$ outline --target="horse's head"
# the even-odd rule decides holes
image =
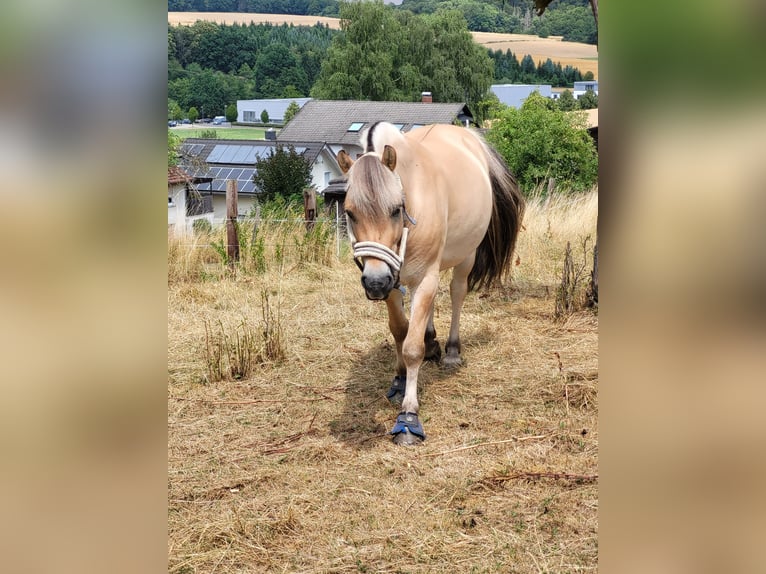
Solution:
[[[398,286],[399,272],[403,262],[406,243],[406,229],[404,225],[404,197],[400,180],[394,171],[396,164],[396,153],[393,147],[386,145],[381,156],[370,151],[355,161],[342,149],[337,158],[342,171],[348,174],[348,187],[345,202],[345,210],[350,238],[354,249],[354,258],[362,273],[362,284],[369,300],[385,300],[393,288]]]

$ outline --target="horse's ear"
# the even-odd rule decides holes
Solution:
[[[397,160],[396,156],[396,152],[394,148],[389,145],[385,145],[382,156],[382,163],[392,171],[395,169]]]
[[[344,174],[348,172],[352,166],[354,162],[348,154],[344,150],[340,150],[337,155],[337,159],[339,166]]]

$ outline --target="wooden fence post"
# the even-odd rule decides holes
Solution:
[[[237,186],[236,180],[227,180],[226,189],[226,208],[227,214],[226,219],[227,241],[227,256],[230,268],[234,269],[235,265],[239,260],[239,244],[237,228],[238,209]]]
[[[313,228],[316,218],[316,194],[314,186],[304,189],[303,193],[304,205],[304,218],[307,232]]]

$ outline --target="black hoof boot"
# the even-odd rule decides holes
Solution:
[[[393,436],[392,440],[396,444],[402,446],[411,446],[420,445],[426,439],[426,435],[416,413],[400,413],[397,418],[394,427],[391,432]]]
[[[404,397],[406,385],[406,376],[398,375],[394,377],[394,378],[391,386],[386,396],[391,403],[400,406]]]

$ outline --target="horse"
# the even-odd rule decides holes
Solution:
[[[344,206],[348,232],[366,296],[371,301],[385,301],[388,313],[388,324],[396,344],[396,373],[387,397],[394,404],[401,402],[401,411],[391,432],[395,445],[414,445],[422,443],[426,435],[418,416],[419,406],[417,391],[419,370],[424,359],[442,362],[443,367],[454,368],[462,363],[459,330],[461,309],[468,291],[491,286],[500,280],[510,265],[524,211],[524,201],[515,178],[498,153],[479,133],[469,128],[443,124],[425,126],[403,133],[389,122],[377,122],[361,134],[360,143],[365,152],[355,160],[343,149],[336,156],[341,169],[347,176],[347,190]],[[433,322],[434,304],[441,271],[450,269],[451,322],[443,358]],[[406,318],[403,287],[410,290],[410,317]]]

